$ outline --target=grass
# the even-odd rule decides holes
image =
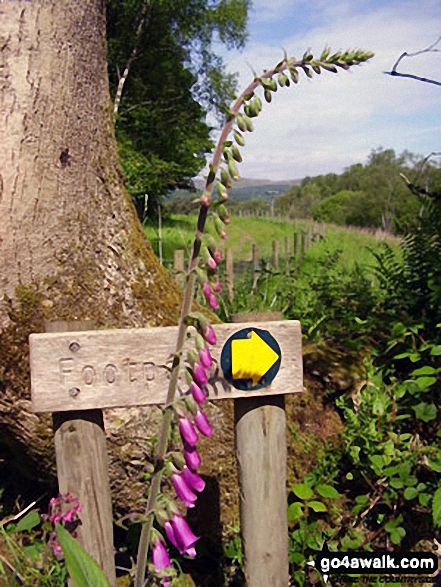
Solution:
[[[283,263],[285,247],[284,240],[286,236],[290,236],[291,248],[293,247],[293,233],[308,229],[313,230],[315,223],[306,221],[281,221],[264,218],[240,217],[233,217],[231,223],[228,227],[228,238],[225,245],[232,249],[235,261],[251,261],[252,249],[252,244],[256,243],[259,247],[260,257],[268,260],[272,259],[272,240],[279,240],[280,259]],[[325,239],[314,242],[307,252],[305,262],[313,264],[320,258],[327,254],[331,254],[337,250],[342,250],[341,263],[350,269],[357,263],[361,265],[369,265],[373,263],[374,259],[368,248],[375,250],[380,248],[384,235],[379,237],[365,230],[327,225],[325,229]],[[176,249],[184,249],[188,258],[193,240],[196,223],[196,215],[178,215],[174,214],[165,219],[163,223],[162,235],[164,265],[172,264],[173,254]],[[146,235],[158,255],[158,227],[152,224],[147,224],[145,228]],[[396,238],[388,236],[387,240],[395,249],[398,242]],[[211,222],[207,228],[211,229]]]

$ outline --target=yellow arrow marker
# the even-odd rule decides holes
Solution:
[[[231,342],[232,366],[232,375],[233,379],[251,379],[254,387],[280,357],[256,332],[251,331],[251,338],[243,339],[236,339]]]

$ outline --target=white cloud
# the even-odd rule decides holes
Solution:
[[[299,30],[298,34],[277,38],[281,20],[301,14],[305,1],[277,0],[270,4],[257,0],[255,4],[256,19],[270,24],[273,35],[264,39],[252,37],[244,53],[225,55],[229,70],[239,72],[241,87],[252,80],[253,74],[250,65],[258,72],[275,64],[282,57],[282,47],[299,58],[309,46],[318,54],[327,44],[334,50],[360,47],[375,51],[376,57],[365,65],[337,75],[325,72],[314,80],[302,79],[297,88],[280,89],[255,123],[256,132],[249,136],[240,173],[245,177],[262,177],[274,179],[288,179],[340,170],[351,164],[364,161],[371,150],[381,145],[394,148],[399,152],[405,149],[423,153],[441,149],[435,128],[440,126],[441,88],[411,80],[393,78],[384,74],[404,50],[415,51],[431,44],[441,33],[441,11],[438,3],[433,0],[376,2],[356,2],[352,0],[314,1],[317,16],[307,32],[304,23],[293,22],[292,30]],[[428,77],[441,76],[441,52],[404,60],[400,69]],[[274,52],[275,40],[281,51]]]

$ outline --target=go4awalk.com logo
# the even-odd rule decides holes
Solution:
[[[403,582],[419,583],[419,575],[432,575],[438,571],[438,557],[432,552],[401,552],[397,553],[383,552],[330,552],[325,545],[322,551],[316,555],[314,560],[306,563],[321,572],[325,582],[332,581],[332,576],[351,575],[375,575],[394,576],[399,575]],[[407,582],[405,576],[409,576]]]

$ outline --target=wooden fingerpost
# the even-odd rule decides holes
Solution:
[[[286,464],[287,454],[285,430],[286,426],[285,401],[284,395],[239,398],[234,401],[235,433],[239,484],[241,530],[244,555],[244,572],[247,587],[288,587],[289,581],[287,503],[286,484]],[[269,312],[258,314],[237,314],[232,316],[232,322],[257,322],[281,319],[281,313]]]
[[[229,298],[232,302],[234,298],[234,270],[233,253],[233,249],[226,249],[226,282]]]
[[[108,461],[102,409],[87,409],[85,410],[57,412],[53,413],[53,425],[58,482],[60,494],[70,493],[73,497],[77,497],[82,509],[80,517],[82,523],[77,530],[77,536],[80,543],[97,562],[104,571],[112,587],[116,585],[113,538],[112,506],[108,473]],[[81,353],[81,346],[76,342],[74,332],[93,330],[93,323],[89,321],[82,321],[71,322],[59,321],[46,324],[46,331],[51,333],[72,332],[72,339],[62,358],[65,373],[60,372],[60,378],[68,374],[70,362]],[[72,398],[82,392],[76,387],[72,387],[68,392]],[[63,393],[62,384],[59,391]]]
[[[278,269],[279,267],[279,244],[277,240],[273,240],[272,244],[273,260],[273,264],[274,268]]]

